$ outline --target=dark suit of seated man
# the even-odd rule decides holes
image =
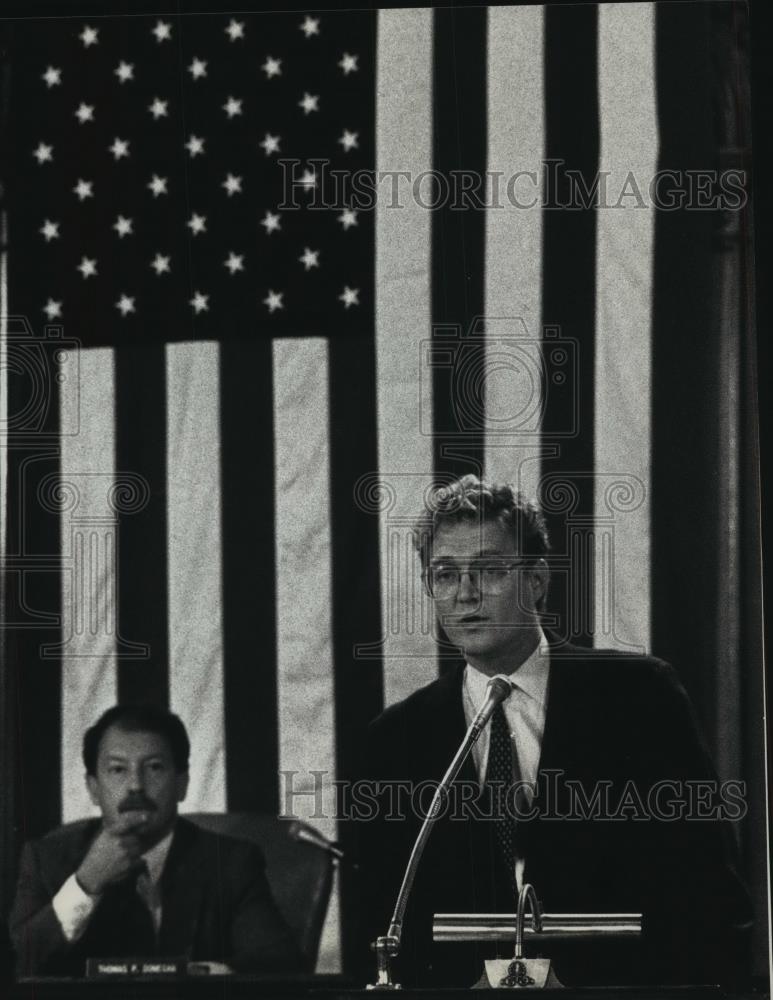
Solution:
[[[467,661],[388,709],[370,725],[362,769],[376,795],[375,808],[364,814],[360,828],[364,939],[361,952],[374,970],[367,943],[386,932],[408,857],[429,802],[428,794],[445,772],[484,698],[489,677],[504,674],[513,689],[468,757],[429,840],[408,904],[396,977],[406,986],[470,986],[481,974],[485,958],[513,956],[513,944],[434,943],[432,913],[514,912],[517,890],[531,882],[547,913],[643,913],[641,941],[563,942],[544,946],[562,983],[573,986],[733,982],[743,978],[751,921],[750,902],[739,877],[728,819],[742,814],[740,801],[724,800],[684,689],[670,665],[651,657],[569,646],[541,630],[540,617],[549,582],[547,531],[539,509],[511,488],[467,476],[439,490],[417,523],[415,535],[425,583],[439,623]]]
[[[24,847],[10,925],[20,975],[84,975],[86,958],[163,955],[185,957],[190,961],[215,961],[241,972],[292,972],[304,969],[300,952],[274,901],[265,875],[263,853],[254,845],[205,831],[176,815],[188,787],[189,740],[182,721],[170,712],[147,706],[117,706],[107,711],[84,735],[83,754],[88,792],[103,816],[59,828]]]

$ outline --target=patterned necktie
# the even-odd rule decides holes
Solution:
[[[497,839],[504,862],[510,878],[513,895],[517,894],[517,886],[515,869],[516,847],[516,835],[515,822],[512,812],[512,786],[517,777],[514,772],[513,759],[513,747],[509,729],[502,704],[498,704],[492,715],[488,763],[485,784],[491,788],[492,806],[496,818],[494,822]],[[510,813],[508,809],[508,798],[510,805]]]

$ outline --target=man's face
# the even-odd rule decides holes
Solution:
[[[112,826],[121,815],[127,812],[145,812],[148,819],[136,831],[145,849],[160,840],[171,828],[177,814],[177,804],[185,798],[188,784],[188,772],[178,772],[175,768],[170,747],[164,737],[156,733],[140,731],[127,731],[114,724],[104,734],[99,744],[96,771],[96,775],[87,775],[87,786],[92,802],[100,808],[105,826]]]
[[[458,646],[468,662],[487,673],[510,672],[534,650],[538,635],[535,605],[547,588],[547,569],[542,561],[530,561],[504,575],[502,584],[490,589],[464,571],[477,560],[512,561],[517,563],[519,559],[512,530],[495,518],[483,521],[465,520],[442,523],[434,537],[430,567],[455,567],[462,571],[458,589],[454,595],[435,599],[436,613],[451,642]]]

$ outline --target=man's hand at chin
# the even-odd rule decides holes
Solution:
[[[148,813],[144,811],[130,811],[121,814],[116,822],[109,826],[104,826],[91,845],[76,874],[76,879],[83,890],[90,895],[99,895],[109,886],[120,881],[138,867],[141,853],[141,846],[139,833],[148,820]]]

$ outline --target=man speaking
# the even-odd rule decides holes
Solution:
[[[368,938],[386,934],[402,875],[429,798],[417,793],[441,779],[484,699],[490,677],[503,674],[513,690],[495,711],[459,775],[429,839],[406,912],[397,978],[406,985],[470,986],[496,951],[491,945],[435,944],[432,939],[433,913],[514,913],[516,892],[528,881],[548,913],[642,913],[641,941],[564,944],[546,949],[564,985],[621,985],[643,983],[712,983],[737,977],[751,920],[748,899],[734,869],[734,852],[727,820],[738,816],[739,802],[724,796],[697,730],[689,700],[672,667],[652,657],[572,646],[540,628],[549,581],[547,532],[539,509],[511,488],[469,475],[436,492],[416,525],[415,536],[425,585],[441,628],[467,661],[384,712],[370,725],[364,776],[378,790],[377,809],[360,824]],[[512,940],[499,954],[512,957]]]
[[[224,963],[236,971],[298,971],[302,964],[297,946],[277,908],[265,876],[263,856],[256,846],[205,831],[176,815],[188,787],[189,740],[181,719],[166,710],[145,706],[116,706],[107,711],[84,735],[83,754],[89,796],[101,813],[101,819],[86,820],[59,828],[24,847],[10,923],[20,975],[83,975],[87,958],[170,956]]]

